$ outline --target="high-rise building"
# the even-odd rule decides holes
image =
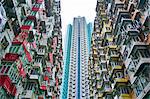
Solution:
[[[93,99],[150,99],[150,42],[150,0],[97,0],[96,11],[96,16],[94,22],[94,30],[92,36],[91,47],[89,59],[89,70],[90,98]]]
[[[68,25],[67,35],[66,42],[65,41],[66,48],[64,52],[65,52],[64,65],[63,79],[61,93],[61,99],[85,99],[89,98],[89,92],[88,75],[88,57],[89,49],[87,48],[91,48],[89,46],[90,41],[89,43],[88,39],[90,38],[87,37],[91,35],[91,33],[87,33],[91,31],[91,27],[90,23],[88,26],[86,23],[85,17],[75,17],[73,21],[73,25]]]
[[[60,88],[62,80],[62,70],[63,61],[62,53],[63,55],[62,47],[62,43],[61,20],[61,16],[60,12],[61,8],[60,4],[60,0],[0,0],[0,98],[3,99],[47,99],[45,98],[52,99],[58,99],[60,96]]]

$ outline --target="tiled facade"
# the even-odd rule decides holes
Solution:
[[[60,4],[60,0],[1,0],[0,5],[0,63],[0,95],[1,99],[46,99],[46,98],[51,99],[58,99],[60,96],[60,88],[62,80],[62,71],[63,59],[62,42],[61,21],[61,17],[60,12],[61,8]]]
[[[92,36],[91,48],[88,65],[89,65],[90,98],[93,99],[150,99],[150,72],[149,74],[150,68],[150,0],[97,0],[96,11],[96,15],[94,23],[94,30]]]

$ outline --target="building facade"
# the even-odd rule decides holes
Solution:
[[[0,95],[1,99],[58,99],[60,96],[60,88],[62,80],[62,71],[63,59],[62,42],[61,21],[61,17],[60,10],[61,12],[60,0],[1,0],[0,3]]]
[[[88,34],[90,37],[90,33],[87,32],[91,30],[90,25],[87,25],[86,22],[85,17],[75,17],[73,21],[73,25],[68,25],[67,35],[66,44],[65,57],[64,64],[63,81],[62,86],[61,99],[87,99],[89,98],[88,79],[88,53],[89,49]],[[89,30],[86,28],[89,27]]]
[[[88,63],[89,67],[90,97],[92,99],[149,99],[150,97],[150,40],[150,0],[97,0],[96,11],[96,16],[94,22],[94,30],[92,36],[91,47],[89,59]]]

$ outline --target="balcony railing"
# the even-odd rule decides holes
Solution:
[[[133,60],[133,61],[135,68],[135,76],[138,72],[138,75],[141,70],[141,68],[142,68],[146,67],[142,64],[146,63],[144,64],[150,64],[150,58],[146,58],[140,57],[139,59],[135,60]],[[140,69],[140,70],[139,71],[139,69]]]
[[[33,90],[25,90],[22,92],[24,93],[19,96],[20,98],[20,99],[24,98],[27,99],[27,98],[31,99],[35,98],[33,94],[34,94]]]
[[[144,42],[132,40],[126,45],[126,51],[125,49],[124,54],[126,52],[127,53],[127,57],[125,58],[128,58],[131,54],[133,50],[135,47],[135,46],[139,47],[137,46],[144,46],[145,44],[145,46],[149,45]]]
[[[137,99],[141,99],[145,97],[144,96],[150,91],[150,81],[147,85],[147,87],[146,85],[142,92],[138,95]]]
[[[37,51],[37,54],[40,55],[45,55],[45,49],[44,48],[40,49],[40,47]]]

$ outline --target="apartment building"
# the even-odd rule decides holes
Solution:
[[[0,3],[0,42],[0,95],[1,99],[47,99],[45,98],[52,99],[58,99],[60,96],[60,88],[62,80],[62,72],[63,58],[62,43],[61,20],[61,16],[60,12],[61,8],[60,4],[60,0],[5,0],[1,0]]]
[[[94,30],[92,36],[90,55],[88,65],[89,63],[90,96],[91,99],[150,99],[150,72],[149,74],[150,68],[150,35],[150,1],[148,0],[97,0],[96,11],[96,16],[94,22]]]

